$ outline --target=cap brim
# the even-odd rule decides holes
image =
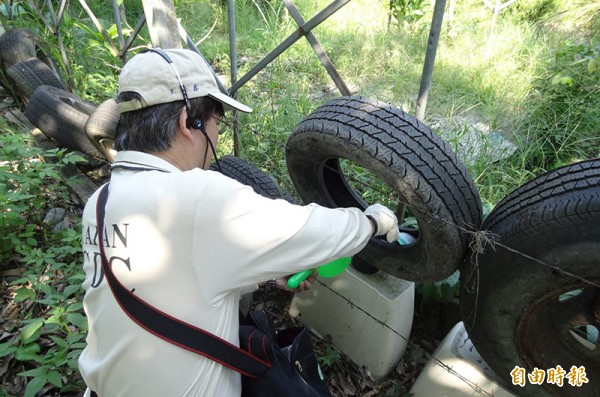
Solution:
[[[225,107],[229,109],[236,110],[246,113],[251,113],[253,109],[232,98],[231,97],[220,92],[214,92],[207,95],[222,103]]]

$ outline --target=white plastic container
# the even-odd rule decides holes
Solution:
[[[458,322],[446,336],[420,374],[410,391],[412,397],[467,397],[480,396],[517,397],[504,388],[495,380],[496,376],[479,355],[469,338],[462,322]]]
[[[295,294],[289,312],[311,330],[322,337],[329,335],[333,345],[359,366],[364,366],[370,375],[376,380],[383,378],[392,370],[404,354],[412,325],[414,309],[414,283],[400,279],[381,272],[371,275],[361,273],[349,266],[339,277],[318,279],[330,288],[318,284],[307,291]]]

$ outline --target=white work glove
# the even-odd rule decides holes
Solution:
[[[376,223],[376,230],[374,236],[386,236],[386,240],[390,243],[397,241],[399,237],[398,220],[395,214],[388,208],[380,204],[373,204],[364,211],[364,214]]]

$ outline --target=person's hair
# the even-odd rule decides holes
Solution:
[[[183,100],[151,106],[138,110],[122,113],[116,129],[115,150],[134,150],[148,153],[153,152],[159,152],[169,149],[175,136],[175,132],[179,121],[180,112],[185,105]],[[200,119],[205,123],[214,115],[221,116],[225,113],[222,104],[210,97],[190,98],[190,106],[193,119]],[[123,92],[116,97],[117,103],[131,100],[135,98],[140,98],[138,94],[133,92]]]

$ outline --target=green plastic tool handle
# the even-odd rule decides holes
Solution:
[[[288,279],[288,283],[287,284],[289,288],[294,289],[296,288],[314,272],[314,270],[313,269],[309,269],[304,271],[296,273]]]

